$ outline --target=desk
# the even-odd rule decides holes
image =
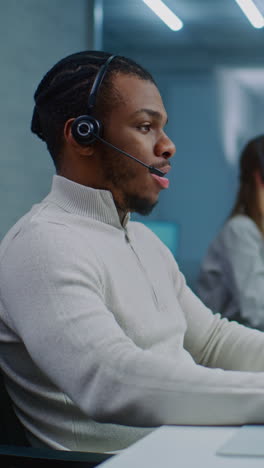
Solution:
[[[162,426],[118,455],[101,464],[100,467],[105,468],[257,468],[264,467],[264,458],[242,457],[229,457],[219,456],[215,454],[216,450],[226,441],[231,437],[238,428],[234,427],[208,427],[166,426]]]

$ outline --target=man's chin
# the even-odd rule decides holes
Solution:
[[[154,202],[149,200],[149,199],[137,197],[138,196],[131,196],[126,199],[127,203],[128,211],[133,212],[135,212],[141,215],[145,216],[149,215],[157,204],[158,200]]]

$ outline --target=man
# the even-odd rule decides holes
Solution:
[[[57,171],[50,194],[15,225],[2,242],[0,254],[0,352],[1,366],[6,376],[6,383],[18,416],[24,425],[31,443],[69,450],[112,451],[123,449],[161,424],[223,424],[264,423],[264,337],[261,332],[247,329],[211,313],[188,288],[172,255],[156,236],[140,223],[130,222],[129,212],[149,213],[157,202],[160,191],[168,187],[167,175],[175,147],[164,131],[167,117],[159,92],[151,76],[133,61],[101,52],[83,52],[66,58],[53,67],[42,80],[35,94],[36,105],[32,121],[32,130],[47,143]]]

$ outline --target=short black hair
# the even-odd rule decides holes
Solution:
[[[63,131],[65,123],[69,118],[74,118],[87,113],[88,96],[93,83],[99,69],[112,54],[100,51],[84,51],[70,55],[56,63],[47,73],[41,81],[34,95],[35,103],[31,124],[31,128],[32,132],[45,142],[56,167],[58,170],[63,139]],[[131,75],[135,75],[142,79],[155,83],[153,78],[149,72],[132,60],[121,56],[115,56],[111,62],[102,83],[96,102],[96,113],[98,118],[102,118],[113,106],[115,101],[118,97],[118,91],[114,88],[111,78],[114,73],[121,73]]]

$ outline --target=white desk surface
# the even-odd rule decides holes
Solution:
[[[177,426],[162,426],[147,436],[112,458],[99,465],[103,468],[257,468],[264,467],[264,457],[218,456],[215,452],[239,429],[236,427],[213,427],[201,426],[197,427]]]

